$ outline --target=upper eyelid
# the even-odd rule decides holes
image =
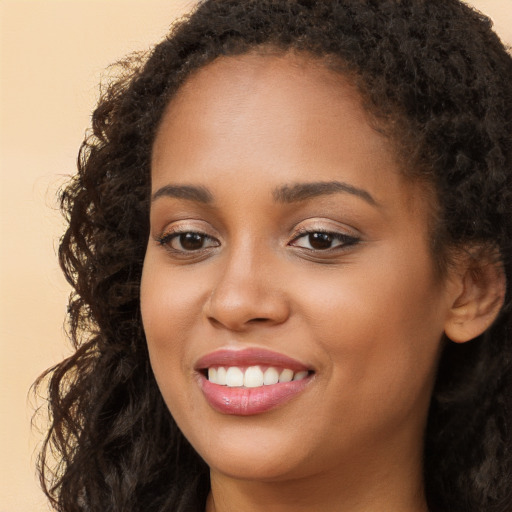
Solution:
[[[311,217],[302,220],[296,223],[290,230],[288,235],[285,235],[288,240],[292,240],[298,237],[312,233],[318,232],[330,234],[334,236],[351,237],[351,238],[360,239],[364,238],[361,232],[356,228],[328,218]],[[201,219],[189,218],[187,219],[178,219],[169,223],[163,228],[158,230],[154,230],[154,238],[158,240],[167,235],[178,233],[194,232],[220,241],[223,237],[219,230],[212,226],[210,222]]]
[[[357,241],[357,242],[361,241],[361,237],[353,234],[343,233],[343,232],[327,230],[317,229],[312,230],[298,231],[291,239],[291,243],[296,240],[310,235],[316,233],[320,233],[324,234],[331,235],[335,238],[342,239]]]
[[[202,231],[194,230],[164,230],[161,234],[157,236],[157,239],[160,240],[165,238],[170,237],[174,238],[184,234],[191,233],[197,234],[204,237],[209,239],[216,240],[217,238]]]
[[[303,221],[292,229],[291,236],[294,238],[303,234],[306,234],[318,232],[361,239],[362,235],[358,230],[350,226],[337,224],[336,227],[332,225],[333,221],[323,221],[319,219],[307,219],[312,221],[310,225],[303,225]]]
[[[219,235],[217,231],[211,227],[209,223],[198,219],[185,219],[181,220],[177,220],[166,224],[162,229],[155,230],[157,238],[166,234],[181,233],[192,232],[202,234],[214,238],[218,238]]]

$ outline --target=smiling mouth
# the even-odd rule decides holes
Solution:
[[[240,350],[222,349],[209,354],[201,358],[196,364],[196,374],[198,378],[198,384],[208,404],[216,411],[226,415],[247,416],[261,414],[279,407],[283,406],[303,393],[315,379],[316,371],[296,360],[285,355],[266,350],[254,348]]]
[[[206,369],[202,370],[203,375],[207,378],[210,383],[233,388],[254,388],[303,380],[314,372],[306,370],[295,371],[289,368],[282,368],[270,366],[254,365],[256,366],[212,366]]]

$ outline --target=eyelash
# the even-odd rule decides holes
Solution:
[[[187,254],[196,254],[208,248],[209,247],[201,247],[196,249],[192,249],[188,250],[184,248],[180,249],[175,248],[170,245],[172,241],[186,235],[192,235],[196,237],[200,237],[203,243],[207,240],[215,242],[215,245],[212,245],[212,247],[216,247],[221,244],[214,238],[210,236],[205,233],[199,231],[189,230],[176,230],[178,231],[168,232],[163,234],[157,238],[157,242],[162,246],[171,251],[176,253]],[[180,245],[183,247],[182,241],[180,241]]]
[[[293,239],[288,244],[289,246],[296,247],[302,250],[317,254],[342,251],[360,242],[359,238],[351,235],[320,229],[310,229],[302,228],[295,233]],[[157,238],[157,242],[168,250],[180,255],[191,255],[198,254],[210,248],[218,247],[221,243],[216,239],[200,231],[186,230],[177,230],[172,232],[168,232],[163,234]],[[310,247],[302,247],[295,242],[303,238],[314,236],[315,235],[321,235],[326,239],[328,243],[339,242],[339,244],[333,247],[321,248],[312,247],[311,239],[308,240]],[[187,249],[183,247],[183,240],[179,238],[186,235],[190,235],[203,244],[207,241],[213,242],[213,244],[207,247],[202,246],[195,249]],[[178,239],[182,248],[176,248],[171,246],[171,241]],[[319,238],[320,244],[323,239]]]
[[[303,250],[318,253],[324,253],[344,250],[359,243],[360,239],[354,236],[322,229],[311,229],[303,228],[298,230],[293,239],[289,244],[290,245],[298,247]],[[330,247],[325,249],[318,249],[298,246],[293,243],[305,237],[310,237],[318,234],[330,237],[334,241],[339,241],[340,243],[334,247]],[[311,246],[311,241],[308,242]]]

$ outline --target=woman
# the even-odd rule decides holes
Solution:
[[[76,292],[68,307],[76,354],[50,371],[50,405],[53,421],[39,465],[57,511],[304,510],[391,511],[508,511],[512,507],[510,282],[511,276],[512,61],[485,18],[456,0],[322,1],[294,0],[206,0],[141,62],[130,62],[130,71],[107,91],[93,115],[93,135],[83,143],[78,174],[63,192],[62,203],[70,223],[60,247],[61,264]],[[62,461],[53,479],[47,473],[46,452],[56,450]]]

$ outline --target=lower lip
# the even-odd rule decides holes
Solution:
[[[284,383],[280,383],[253,388],[235,387],[229,387],[211,383],[201,374],[200,385],[203,393],[206,399],[212,408],[223,414],[245,416],[260,414],[276,408],[286,403],[302,392],[309,383],[312,377],[307,377],[301,380]]]

